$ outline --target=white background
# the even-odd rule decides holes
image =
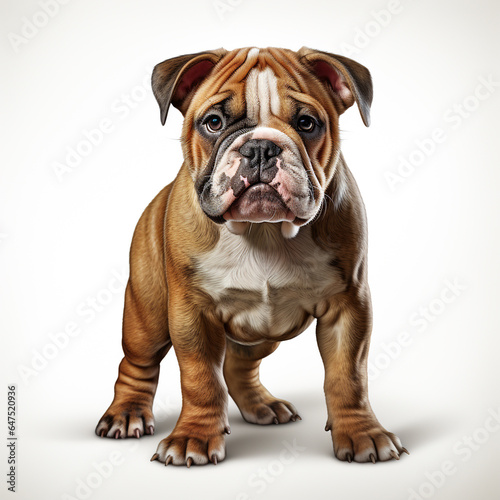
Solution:
[[[481,100],[473,97],[482,79],[500,83],[498,26],[500,5],[497,1],[365,0],[356,2],[324,0],[263,0],[179,1],[70,0],[38,29],[26,25],[45,21],[38,1],[1,0],[2,131],[0,205],[1,408],[7,406],[7,383],[18,385],[18,477],[16,497],[7,491],[7,482],[0,483],[0,498],[41,499],[93,498],[318,499],[493,499],[499,496],[500,425],[489,418],[490,412],[500,412],[498,349],[499,202],[498,121],[500,86],[480,87]],[[156,435],[138,440],[97,439],[94,426],[111,401],[119,361],[124,287],[113,276],[127,274],[130,239],[139,215],[159,190],[173,179],[181,163],[179,112],[172,109],[164,129],[148,82],[153,65],[169,57],[222,46],[229,49],[250,45],[298,48],[303,45],[350,56],[371,69],[375,90],[371,128],[365,129],[355,108],[348,111],[341,120],[344,155],[360,186],[368,211],[370,243],[369,259],[375,323],[370,354],[370,392],[372,405],[383,425],[400,436],[411,455],[387,464],[347,464],[334,459],[329,435],[323,431],[327,413],[322,392],[323,370],[312,329],[282,346],[262,366],[262,380],[274,394],[295,403],[304,421],[282,426],[259,427],[245,423],[231,401],[227,459],[216,467],[168,468],[149,462],[158,442],[172,430],[181,407],[176,357],[170,352],[163,364],[158,394]],[[78,165],[59,179],[53,169],[105,119],[112,128]],[[385,176],[409,157],[421,163],[392,191]],[[93,464],[111,460],[116,459],[112,471],[98,476]],[[92,297],[107,303],[93,316],[85,312]],[[435,311],[430,319],[415,323],[421,309],[430,307]],[[293,460],[281,451],[295,442],[300,449]],[[428,145],[435,128],[443,129],[441,144]],[[1,445],[2,478],[7,471],[7,447]],[[79,334],[70,338],[60,333],[74,322]],[[429,154],[418,153],[417,140],[426,142]],[[7,434],[6,417],[1,416],[0,439]],[[403,348],[395,343],[403,332],[409,340]],[[446,292],[447,281],[460,285],[458,290]],[[467,106],[462,118],[454,106]],[[53,337],[59,333],[60,348],[54,347]],[[23,378],[21,368],[34,370]],[[89,481],[91,489],[77,486]],[[435,473],[445,467],[449,475]]]

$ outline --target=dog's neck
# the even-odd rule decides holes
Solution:
[[[284,239],[281,229],[282,222],[274,223],[265,223],[249,223],[244,233],[241,235],[252,247],[264,249],[277,249],[283,247]]]

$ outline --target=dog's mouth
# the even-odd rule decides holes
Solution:
[[[268,184],[261,183],[248,187],[231,205],[222,217],[227,221],[252,222],[258,223],[265,222],[280,222],[285,221],[290,222],[294,221],[295,216],[285,203],[278,192]]]

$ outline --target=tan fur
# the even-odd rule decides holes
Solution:
[[[179,465],[215,463],[225,458],[224,433],[230,431],[227,416],[227,395],[234,399],[246,421],[260,424],[283,423],[300,419],[293,404],[273,397],[259,381],[259,361],[274,351],[281,342],[300,334],[317,318],[317,341],[325,367],[325,390],[328,414],[327,430],[331,429],[335,455],[342,460],[371,461],[398,458],[403,449],[398,438],[381,427],[368,402],[366,366],[372,322],[366,263],[367,244],[365,211],[357,186],[340,153],[338,117],[350,104],[357,102],[366,125],[369,121],[371,83],[367,69],[345,58],[305,48],[297,52],[276,48],[255,49],[219,50],[167,60],[154,69],[153,86],[164,120],[171,102],[185,114],[182,143],[185,160],[174,182],[162,190],[142,215],[134,235],[130,257],[130,278],[126,293],[123,332],[124,355],[115,387],[115,398],[95,429],[98,435],[110,437],[138,437],[154,431],[152,405],[159,374],[159,363],[173,344],[179,362],[183,400],[182,412],[173,432],[161,442],[153,459]],[[218,147],[197,130],[197,121],[226,98],[232,117],[245,117],[269,136],[274,129],[281,148],[294,147],[308,174],[280,174],[291,190],[295,181],[300,188],[309,179],[313,187],[310,206],[304,204],[304,216],[293,220],[294,230],[280,233],[280,223],[244,223],[232,227],[212,221],[203,211],[196,187],[205,179],[214,149]],[[291,125],[298,108],[308,110],[322,121],[325,128],[317,138],[305,138]],[[330,86],[324,80],[325,67],[338,76]],[[222,192],[224,175],[220,173],[217,178]],[[241,142],[252,139],[252,130]],[[231,176],[235,169],[223,166]]]

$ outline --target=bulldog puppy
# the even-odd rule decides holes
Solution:
[[[298,50],[246,48],[232,51],[221,49],[176,57],[156,65],[152,78],[153,90],[160,107],[163,125],[171,103],[183,113],[182,147],[185,160],[175,180],[158,194],[142,215],[133,238],[130,257],[130,277],[126,291],[123,327],[124,357],[120,365],[114,400],[95,428],[99,436],[116,438],[137,437],[155,432],[152,406],[158,380],[160,362],[173,345],[180,367],[183,403],[180,416],[172,433],[161,441],[152,460],[177,465],[216,463],[225,458],[224,434],[230,432],[227,414],[228,393],[233,398],[246,421],[257,424],[281,424],[301,419],[292,403],[273,396],[258,379],[261,360],[275,350],[280,342],[298,336],[316,319],[317,341],[324,365],[327,414],[326,430],[331,432],[335,456],[340,460],[361,462],[397,459],[404,450],[398,437],[382,428],[370,406],[367,389],[367,361],[372,323],[370,296],[367,280],[367,229],[363,201],[340,152],[338,117],[356,101],[364,124],[369,126],[372,85],[369,70],[351,59],[306,48]]]

